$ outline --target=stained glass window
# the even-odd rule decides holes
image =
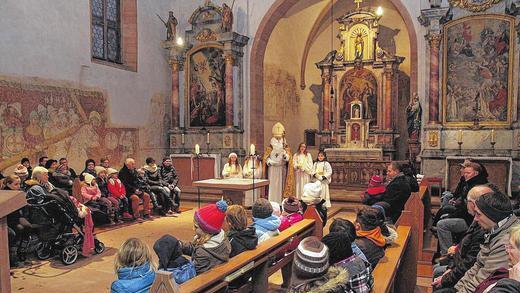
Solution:
[[[121,42],[120,7],[120,0],[91,0],[92,20],[92,57],[98,59],[116,63],[121,63]]]

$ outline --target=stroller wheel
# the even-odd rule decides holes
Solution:
[[[64,265],[70,265],[72,264],[77,260],[78,256],[78,249],[73,245],[69,245],[64,248],[61,253],[61,259]]]
[[[50,258],[52,252],[50,247],[45,243],[39,243],[36,250],[36,255],[38,259],[43,260]]]
[[[96,239],[95,240],[95,246],[94,250],[96,254],[100,254],[104,252],[105,248],[105,247],[104,243]]]

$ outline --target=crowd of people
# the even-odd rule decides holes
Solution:
[[[54,218],[48,217],[51,212],[55,218],[65,217],[56,209],[49,211],[48,203],[52,201],[63,201],[72,205],[77,209],[73,214],[84,220],[80,228],[89,239],[93,239],[93,227],[101,225],[112,225],[124,222],[139,221],[153,217],[153,213],[163,216],[178,216],[179,212],[181,191],[178,185],[178,176],[170,158],[164,157],[161,166],[157,166],[153,158],[146,158],[146,165],[138,169],[133,158],[127,158],[120,170],[113,168],[108,158],[101,158],[98,166],[93,159],[86,160],[84,171],[77,172],[69,166],[66,158],[52,159],[44,156],[39,159],[38,166],[32,167],[29,159],[23,158],[12,174],[2,179],[2,190],[25,190],[28,205],[7,216],[11,261],[12,266],[16,264],[17,259],[23,260],[22,242],[26,244],[31,235],[37,235],[43,243],[54,240],[50,236],[54,230],[58,230],[59,224]],[[85,244],[82,252],[84,256],[88,256],[93,248],[92,240],[90,245]]]

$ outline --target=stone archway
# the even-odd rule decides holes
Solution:
[[[272,5],[263,18],[257,30],[251,50],[250,69],[250,112],[251,114],[250,121],[256,121],[255,127],[250,127],[250,140],[260,149],[264,149],[264,111],[263,107],[264,89],[264,60],[266,50],[271,34],[279,21],[299,0],[277,0]],[[407,28],[410,45],[410,90],[413,92],[417,91],[418,73],[417,48],[417,35],[414,27],[412,18],[405,7],[400,0],[389,0],[396,8],[400,13]]]

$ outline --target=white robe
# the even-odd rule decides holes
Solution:
[[[256,160],[257,163],[254,169],[254,179],[262,179],[262,165],[260,160],[256,159],[254,160],[249,157],[245,162],[242,170],[243,178],[249,179],[253,179],[253,165],[254,161]],[[254,200],[260,196],[262,188],[255,188],[255,191],[251,190],[245,192],[245,200],[244,204],[247,208],[253,205]]]
[[[312,157],[310,153],[302,154],[299,153],[293,156],[293,167],[295,170],[295,188],[296,196],[299,200],[303,194],[303,189],[304,185],[310,182],[311,178],[311,174],[313,167],[313,162]]]
[[[271,145],[273,148],[270,155],[267,159],[266,163],[268,167],[269,191],[268,197],[269,201],[273,201],[279,203],[281,203],[283,195],[284,181],[284,171],[286,167],[286,163],[289,161],[289,157],[287,153],[284,149],[282,140],[277,140],[274,136],[271,140]]]
[[[223,178],[242,178],[242,169],[240,165],[240,164],[237,163],[236,165],[231,165],[228,163],[226,163],[223,168],[222,173]]]
[[[320,181],[322,189],[321,192],[320,197],[326,201],[324,205],[328,208],[332,207],[331,206],[329,188],[329,184],[331,183],[332,175],[332,168],[329,162],[324,161],[322,162],[315,162],[313,166],[312,174],[313,178],[313,182]],[[325,179],[322,178],[324,175]]]

